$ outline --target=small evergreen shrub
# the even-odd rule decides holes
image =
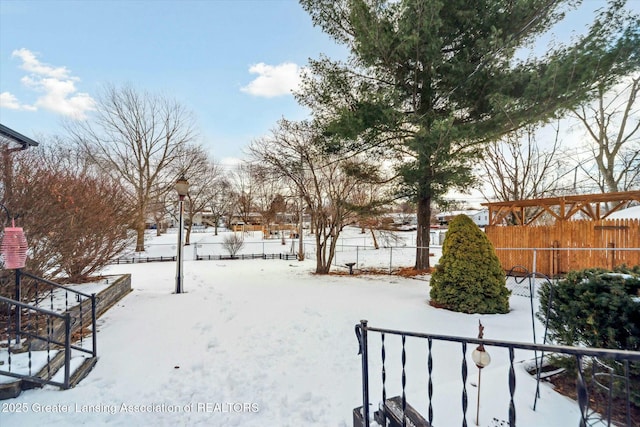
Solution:
[[[548,321],[549,338],[556,343],[566,345],[583,345],[593,347],[640,351],[640,303],[635,300],[640,294],[640,266],[633,269],[622,267],[612,271],[601,269],[590,269],[569,272],[564,279],[559,281],[554,285],[547,282],[540,289],[540,310],[537,317],[543,322]],[[553,287],[552,303],[548,319],[546,312]]]
[[[640,266],[629,268],[622,266],[611,271],[603,269],[590,269],[569,272],[564,279],[555,284],[545,283],[540,289],[540,310],[537,315],[542,322],[548,321],[548,332],[550,340],[556,344],[625,350],[640,351]],[[640,406],[640,363],[632,362],[630,366],[631,386],[631,400],[636,406]],[[605,359],[601,360],[612,367],[620,374],[620,368]]]
[[[432,305],[449,309],[454,311],[468,313],[507,313],[509,309],[509,300],[510,292],[506,287],[506,277],[499,260],[491,243],[484,232],[468,217],[464,215],[458,215],[450,224],[443,245],[443,254],[431,277],[431,289],[430,293]]]

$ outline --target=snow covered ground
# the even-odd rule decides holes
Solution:
[[[352,409],[362,404],[360,358],[354,327],[361,319],[367,319],[370,326],[429,333],[476,337],[479,318],[485,327],[485,338],[532,342],[532,326],[528,298],[511,296],[511,312],[505,315],[468,315],[437,309],[428,305],[429,281],[385,275],[337,276],[315,276],[313,258],[303,262],[274,260],[196,261],[187,256],[184,266],[184,294],[174,294],[175,262],[111,266],[105,274],[131,273],[133,291],[98,320],[98,362],[91,374],[72,390],[61,391],[54,387],[25,391],[17,398],[0,402],[0,426],[65,426],[69,425],[160,426],[352,426]],[[536,412],[532,410],[535,382],[523,369],[533,354],[516,351],[516,404],[518,426],[554,426],[577,425],[579,417],[578,405],[543,385]],[[434,346],[434,425],[441,427],[461,425],[461,345],[437,342]],[[508,425],[508,353],[504,350],[488,347],[493,363],[482,372],[480,426]],[[407,400],[425,415],[427,405],[426,342],[407,339]],[[401,347],[398,339],[387,337],[387,396],[401,394]],[[371,333],[370,361],[371,401],[377,404],[381,397],[379,337]],[[471,347],[466,351],[469,364],[467,421],[475,423],[477,370],[470,360]],[[175,233],[152,240],[168,254],[175,250]],[[212,242],[223,237],[205,233],[192,235],[192,240]]]

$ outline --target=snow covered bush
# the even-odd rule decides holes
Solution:
[[[544,323],[548,322],[549,338],[556,344],[625,350],[640,351],[640,265],[632,269],[621,266],[612,271],[597,268],[569,272],[564,279],[554,284],[547,282],[540,289],[540,310],[537,317]],[[640,406],[640,363],[632,362],[630,366],[631,400],[636,406]],[[618,374],[623,374],[621,367],[604,359]]]
[[[492,244],[487,237],[471,219],[464,215],[458,215],[450,224],[443,245],[442,256],[432,275],[430,296],[432,305],[463,313],[507,313],[509,309],[509,298],[510,292],[506,287],[506,278]]]

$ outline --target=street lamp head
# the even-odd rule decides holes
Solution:
[[[184,175],[181,175],[176,182],[174,187],[178,194],[180,198],[180,200],[183,200],[185,196],[187,196],[189,188],[189,184]]]

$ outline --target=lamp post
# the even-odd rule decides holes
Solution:
[[[479,413],[480,399],[481,373],[482,369],[490,364],[491,360],[488,352],[484,348],[483,344],[479,344],[477,348],[472,352],[472,359],[478,368],[478,389],[477,404],[476,425],[479,425]],[[478,338],[481,339],[483,338],[483,333],[484,327],[479,319],[479,331]]]
[[[178,232],[177,255],[176,280],[176,286],[175,293],[179,294],[183,292],[183,273],[182,269],[183,261],[183,245],[184,213],[184,200],[188,193],[189,184],[184,175],[181,175],[176,182],[174,187],[179,197],[179,217]]]
[[[304,228],[303,224],[304,216],[304,196],[302,186],[300,186],[299,191],[299,226],[298,241],[299,245],[298,254],[298,261],[304,261],[305,257],[304,250],[303,236]],[[300,156],[300,172],[301,178],[300,183],[304,182],[304,158],[302,149],[301,147]]]

